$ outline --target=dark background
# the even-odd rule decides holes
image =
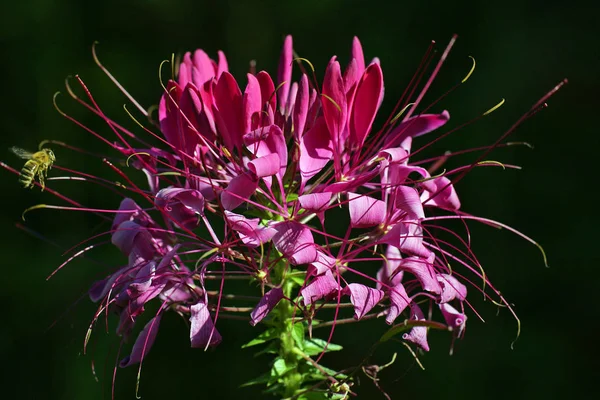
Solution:
[[[413,73],[431,38],[441,50],[455,32],[459,40],[423,105],[431,103],[464,76],[470,67],[469,54],[477,59],[477,69],[468,82],[434,108],[435,113],[448,108],[452,117],[449,127],[471,119],[506,97],[507,103],[495,113],[440,143],[436,152],[490,144],[545,93],[566,76],[571,82],[549,101],[549,107],[522,126],[511,139],[533,143],[535,150],[519,147],[499,150],[487,158],[523,166],[523,170],[478,169],[457,185],[465,211],[503,221],[539,241],[547,251],[550,266],[547,270],[537,249],[505,231],[472,225],[474,248],[491,279],[514,306],[522,322],[522,333],[513,351],[509,347],[516,333],[516,321],[504,310],[497,314],[494,304],[480,302],[474,289],[470,296],[486,323],[471,315],[465,339],[457,343],[453,357],[448,355],[450,340],[446,334],[431,333],[431,352],[421,357],[427,370],[421,371],[398,342],[376,354],[374,361],[384,363],[393,351],[400,353],[395,365],[382,374],[382,384],[394,398],[518,399],[587,397],[595,392],[593,378],[599,379],[597,342],[598,290],[597,214],[596,203],[599,67],[597,8],[577,1],[514,1],[492,2],[310,0],[255,2],[170,0],[101,1],[33,0],[4,3],[0,31],[3,75],[1,160],[19,168],[22,163],[6,150],[13,145],[34,149],[42,139],[55,139],[99,153],[111,150],[59,115],[52,106],[52,93],[64,90],[63,79],[70,74],[80,73],[107,114],[131,127],[135,126],[121,108],[126,100],[93,63],[90,45],[98,39],[100,59],[144,106],[156,104],[161,93],[157,72],[159,63],[171,54],[201,47],[214,57],[219,48],[227,53],[230,69],[238,77],[247,70],[248,60],[257,59],[259,68],[275,73],[284,34],[294,34],[296,52],[312,61],[321,75],[330,56],[336,53],[345,64],[353,35],[360,36],[367,60],[380,57],[387,91],[383,111],[388,113]],[[92,281],[104,275],[107,269],[86,261],[75,261],[49,281],[44,278],[63,261],[62,251],[103,229],[96,215],[43,209],[30,214],[26,223],[59,247],[34,237],[15,227],[24,208],[39,203],[62,204],[50,194],[20,189],[15,176],[2,169],[2,283],[3,322],[0,334],[2,397],[25,399],[110,399],[111,377],[119,343],[112,330],[96,329],[88,356],[81,353],[84,337],[95,308],[84,294]],[[141,393],[145,399],[212,398],[261,398],[260,391],[239,389],[238,385],[266,370],[266,358],[254,358],[252,350],[239,347],[257,333],[242,322],[223,321],[218,325],[225,341],[214,351],[190,350],[187,328],[174,314],[163,319],[158,339],[142,370]],[[356,362],[385,327],[380,321],[338,328],[335,340],[351,349],[342,357],[329,355],[324,364],[342,368]],[[119,201],[104,190],[83,182],[55,181],[49,185],[89,206],[113,208]],[[116,179],[98,160],[56,147],[59,164]],[[62,109],[108,136],[107,127],[64,94],[58,99]],[[117,399],[133,398],[137,368],[119,370],[115,390]],[[109,264],[123,262],[116,250],[108,246],[90,255]],[[363,378],[359,398],[384,398]],[[89,364],[94,361],[99,382],[95,381]]]

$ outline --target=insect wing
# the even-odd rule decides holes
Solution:
[[[27,151],[23,149],[16,147],[11,147],[10,150],[15,154],[21,158],[26,159],[30,159],[33,157],[33,153]]]

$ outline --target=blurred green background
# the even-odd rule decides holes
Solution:
[[[211,56],[224,49],[234,76],[242,76],[252,58],[259,68],[275,73],[284,34],[293,33],[296,52],[312,61],[321,75],[330,56],[336,53],[345,64],[353,35],[360,36],[367,58],[380,57],[387,91],[383,111],[388,113],[412,75],[431,38],[441,50],[454,32],[460,39],[422,105],[427,105],[464,77],[470,66],[469,54],[477,59],[477,68],[471,79],[433,109],[449,109],[453,127],[480,114],[505,97],[507,103],[498,111],[438,144],[436,152],[490,144],[540,97],[566,76],[571,82],[549,102],[549,106],[520,128],[511,139],[533,143],[535,150],[518,147],[498,150],[490,158],[523,166],[523,170],[477,169],[457,185],[466,212],[501,220],[539,241],[547,251],[550,267],[546,269],[536,248],[504,231],[472,224],[473,245],[490,278],[516,308],[522,323],[522,334],[513,351],[509,347],[517,331],[514,318],[470,293],[486,324],[471,315],[465,339],[456,344],[454,355],[449,356],[450,337],[441,333],[431,333],[431,352],[421,357],[426,369],[422,372],[399,343],[377,353],[373,361],[383,364],[394,350],[400,353],[395,365],[381,373],[382,385],[393,398],[522,399],[588,397],[597,390],[599,352],[597,344],[598,290],[597,213],[594,208],[598,135],[594,117],[598,112],[599,68],[597,7],[581,1],[562,2],[537,0],[490,2],[305,0],[249,2],[173,0],[144,0],[88,2],[71,0],[4,2],[0,35],[3,63],[2,129],[0,159],[18,168],[22,164],[7,150],[12,145],[33,149],[43,139],[57,139],[100,154],[110,150],[54,111],[52,97],[68,74],[80,74],[106,113],[130,127],[135,126],[123,110],[124,98],[93,62],[90,45],[98,39],[101,60],[142,105],[156,104],[161,93],[157,65],[172,54],[203,47]],[[112,373],[120,343],[112,330],[96,329],[88,355],[81,354],[84,337],[95,308],[84,294],[92,281],[106,274],[104,267],[85,261],[75,261],[49,281],[44,280],[63,260],[62,251],[105,228],[94,214],[43,210],[31,213],[25,225],[44,234],[54,245],[34,237],[17,228],[22,210],[37,203],[61,204],[59,199],[38,190],[21,190],[14,175],[2,169],[3,292],[4,319],[0,333],[3,399],[110,399]],[[219,321],[219,329],[225,340],[215,351],[190,350],[187,328],[174,314],[163,319],[158,339],[143,368],[140,393],[144,399],[215,398],[261,398],[259,390],[241,390],[237,386],[267,369],[265,358],[253,358],[253,351],[239,348],[257,332],[242,322]],[[337,329],[335,340],[352,349],[343,356],[327,355],[323,362],[341,368],[355,364],[385,327],[379,320]],[[49,185],[89,206],[114,208],[118,200],[102,189],[82,182],[54,181]],[[55,147],[60,165],[117,179],[105,165],[83,155]],[[63,110],[108,136],[108,128],[64,94],[58,100]],[[117,400],[134,397],[137,368],[119,370],[114,391]],[[108,246],[90,255],[107,263],[123,262],[117,251]],[[384,398],[367,379],[362,379],[358,398]],[[94,362],[99,383],[90,370]]]

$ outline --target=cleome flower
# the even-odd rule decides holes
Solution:
[[[454,43],[453,38],[434,71],[413,102],[409,103],[421,81],[414,79],[392,115],[383,124],[375,122],[384,97],[384,75],[379,59],[366,60],[359,39],[353,38],[350,61],[343,67],[334,55],[328,63],[320,84],[309,61],[294,56],[291,35],[285,39],[276,77],[265,71],[248,73],[244,79],[232,75],[222,51],[214,61],[202,49],[184,54],[175,77],[167,82],[158,106],[158,135],[145,128],[161,145],[153,146],[104,115],[81,80],[89,102],[72,95],[107,123],[119,140],[101,139],[127,160],[127,165],[146,174],[148,188],[140,188],[115,165],[109,165],[128,182],[117,187],[123,198],[118,210],[91,210],[116,213],[110,230],[111,241],[126,257],[126,263],[91,287],[89,297],[100,305],[94,321],[105,311],[119,315],[117,333],[127,340],[137,331],[131,353],[120,361],[122,368],[142,362],[154,343],[163,313],[173,311],[189,319],[191,347],[205,348],[218,345],[223,339],[217,328],[219,318],[226,318],[228,313],[245,312],[252,326],[264,321],[270,329],[288,330],[298,325],[312,333],[312,326],[335,326],[343,303],[352,307],[354,320],[379,317],[389,325],[404,326],[402,340],[427,352],[429,328],[442,327],[462,337],[468,315],[467,285],[479,281],[489,288],[485,295],[510,308],[497,290],[490,284],[463,234],[444,225],[445,220],[474,220],[500,226],[504,225],[463,212],[454,184],[475,166],[496,166],[500,163],[480,163],[489,150],[501,145],[513,128],[469,164],[436,175],[432,172],[453,154],[414,161],[419,152],[412,143],[427,134],[435,142],[453,131],[438,133],[451,118],[447,110],[419,111],[420,102]],[[225,281],[245,278],[255,283],[257,297],[247,308],[224,305],[226,299],[236,298]],[[277,376],[283,394],[296,394],[301,387],[285,379],[300,370],[301,356],[292,366],[286,357],[287,368]],[[149,301],[159,304],[141,331],[136,326]],[[560,85],[541,99],[514,127],[539,110]],[[290,344],[282,339],[279,358],[289,354]],[[308,354],[304,342],[291,344]],[[126,93],[143,115],[149,114]],[[328,351],[326,342],[314,355]],[[328,304],[336,310],[333,316],[327,313]],[[86,209],[73,201],[74,208]]]

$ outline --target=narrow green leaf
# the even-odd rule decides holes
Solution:
[[[245,348],[253,346],[264,343],[270,340],[276,339],[278,337],[276,332],[274,329],[270,329],[263,332],[255,338],[253,339],[249,342],[243,345],[242,344],[242,348]]]
[[[303,344],[303,350],[305,354],[311,356],[319,354],[326,350],[326,352],[335,351],[339,351],[343,349],[343,347],[339,345],[331,343],[328,346],[326,341],[318,338],[314,338],[310,339],[306,339]],[[327,348],[325,349],[326,344]]]

